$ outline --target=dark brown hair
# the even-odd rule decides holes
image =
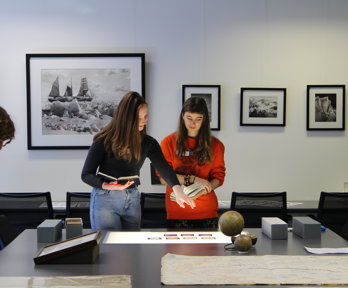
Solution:
[[[194,155],[200,164],[206,163],[211,161],[211,141],[210,122],[208,110],[206,102],[203,98],[197,97],[191,97],[187,99],[183,105],[180,116],[177,131],[176,145],[177,149],[176,153],[179,158],[183,157],[184,153],[187,149],[187,140],[188,134],[183,117],[185,112],[195,113],[203,115],[203,121],[200,129],[197,136],[197,146],[194,152]]]
[[[146,134],[145,128],[140,132],[138,128],[139,114],[139,110],[143,107],[147,105],[144,98],[136,92],[130,91],[124,95],[114,112],[113,118],[107,126],[94,136],[94,141],[103,140],[105,148],[108,153],[113,153],[115,157],[130,161],[133,159],[139,161],[141,157],[141,146],[143,138]]]
[[[6,110],[0,106],[0,141],[1,141],[5,142],[2,144],[5,145],[11,142],[15,135],[15,128],[14,124]]]

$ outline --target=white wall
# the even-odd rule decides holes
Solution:
[[[212,133],[225,143],[227,174],[224,186],[217,190],[220,200],[229,200],[231,191],[287,191],[289,200],[317,200],[321,191],[343,191],[343,182],[348,181],[348,140],[346,131],[306,132],[306,84],[348,84],[348,1],[342,0],[148,0],[25,0],[0,0],[0,105],[6,108],[14,120],[17,130],[15,141],[0,151],[0,191],[51,191],[55,201],[64,200],[66,191],[90,191],[89,187],[80,181],[80,174],[87,150],[72,151],[27,151],[25,53],[71,53],[146,52],[146,98],[150,106],[149,134],[160,140],[175,129],[181,105],[181,88],[183,84],[220,84],[222,88],[221,131]],[[287,116],[286,127],[239,127],[240,87],[287,87]],[[164,186],[151,186],[149,176],[149,162],[141,170],[142,182],[141,191],[164,191]]]

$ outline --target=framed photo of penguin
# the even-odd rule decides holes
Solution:
[[[199,97],[204,99],[207,105],[208,110],[210,119],[210,126],[211,130],[220,130],[220,111],[221,85],[182,85],[182,105],[189,97]]]
[[[345,85],[307,85],[307,130],[322,130],[326,131],[331,130],[345,130]]]
[[[101,130],[111,119],[114,111],[123,95],[129,91],[135,91],[145,97],[145,53],[105,53],[103,54],[26,54],[27,113],[27,144],[28,150],[48,149],[88,149],[92,142],[94,134]]]

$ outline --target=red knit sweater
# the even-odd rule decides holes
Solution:
[[[188,175],[194,175],[200,178],[209,180],[216,179],[220,181],[220,185],[223,185],[225,174],[224,151],[224,145],[216,138],[212,136],[212,161],[201,166],[198,164],[196,159],[192,156],[186,156],[180,159],[176,156],[176,132],[162,139],[161,148],[166,159],[169,164],[177,174]],[[166,186],[166,200],[167,218],[170,219],[191,219],[189,220],[200,219],[213,218],[218,216],[217,211],[218,207],[218,203],[216,195],[214,191],[200,197],[195,200],[196,206],[194,209],[186,205],[186,207],[182,208],[174,201],[170,201],[170,194],[173,190],[168,186]],[[196,139],[188,137],[188,151],[196,149]]]

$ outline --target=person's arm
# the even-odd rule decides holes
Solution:
[[[222,142],[215,138],[213,141],[212,150],[213,154],[212,156],[213,166],[210,172],[209,173],[209,183],[211,187],[211,190],[209,191],[214,190],[223,184],[226,172],[225,164],[224,159],[224,154],[225,148]]]
[[[96,175],[97,170],[104,157],[105,152],[104,147],[102,142],[94,142],[89,149],[83,168],[81,173],[81,177],[82,181],[91,186],[95,188],[102,188],[103,181],[102,178]]]
[[[166,181],[167,185],[171,187],[176,196],[176,201],[180,207],[184,207],[185,203],[189,205],[192,209],[196,206],[195,201],[183,193],[180,183],[175,173],[164,158],[162,151],[157,141],[153,138],[152,148],[151,146],[150,152],[148,156],[156,169],[157,169],[162,178]]]
[[[194,175],[183,175],[177,174],[178,179],[182,179],[180,181],[181,184],[186,184],[185,177],[189,180],[189,184],[191,184],[199,182],[205,190],[209,193],[217,188],[223,184],[225,176],[225,169],[226,171],[224,160],[224,151],[225,149],[223,143],[215,138],[214,143],[212,148],[213,152],[213,166],[209,174],[209,179],[205,179],[198,177]],[[162,178],[162,181],[165,182]],[[166,183],[161,183],[164,184]]]

